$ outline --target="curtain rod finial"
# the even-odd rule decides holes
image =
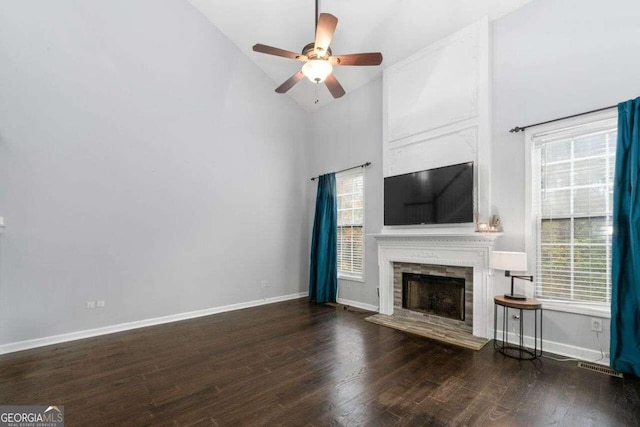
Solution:
[[[508,132],[513,133],[517,133],[524,130],[526,128],[518,127],[517,126],[513,128]]]

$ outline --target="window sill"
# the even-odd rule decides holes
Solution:
[[[578,303],[576,304],[557,301],[538,299],[542,304],[542,308],[545,310],[570,313],[603,318],[611,318],[610,308],[607,306],[598,306]]]
[[[338,279],[341,280],[343,280],[355,282],[365,283],[364,277],[362,276],[353,276],[339,273],[338,275]]]

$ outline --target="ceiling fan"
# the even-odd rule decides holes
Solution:
[[[374,53],[363,53],[340,55],[333,55],[329,46],[339,20],[335,16],[326,13],[318,14],[318,0],[316,0],[315,5],[316,26],[315,41],[304,46],[301,54],[261,44],[255,44],[252,49],[256,52],[279,56],[304,62],[301,70],[293,75],[275,90],[278,93],[285,93],[305,76],[311,81],[318,84],[324,82],[333,97],[338,98],[345,94],[343,87],[332,74],[333,66],[373,66],[380,65],[382,61],[382,54],[378,52]]]

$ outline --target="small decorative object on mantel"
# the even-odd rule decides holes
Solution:
[[[501,230],[501,224],[500,217],[497,215],[493,215],[491,218],[489,226],[489,231],[492,232],[500,232]]]
[[[486,228],[487,224],[485,223],[480,223],[480,217],[479,212],[475,212],[474,217],[475,218],[476,232],[482,232],[486,231]]]
[[[500,220],[499,216],[495,215],[491,216],[490,222],[488,223],[480,221],[480,216],[478,212],[476,212],[475,215],[476,232],[501,232]]]

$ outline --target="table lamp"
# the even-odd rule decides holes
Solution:
[[[527,296],[519,294],[514,294],[514,278],[517,278],[533,282],[533,276],[521,275],[511,275],[511,271],[522,272],[527,272],[527,257],[526,253],[520,252],[504,252],[494,251],[491,253],[490,268],[496,270],[505,270],[505,277],[511,277],[511,293],[503,295],[506,299],[525,300]]]

